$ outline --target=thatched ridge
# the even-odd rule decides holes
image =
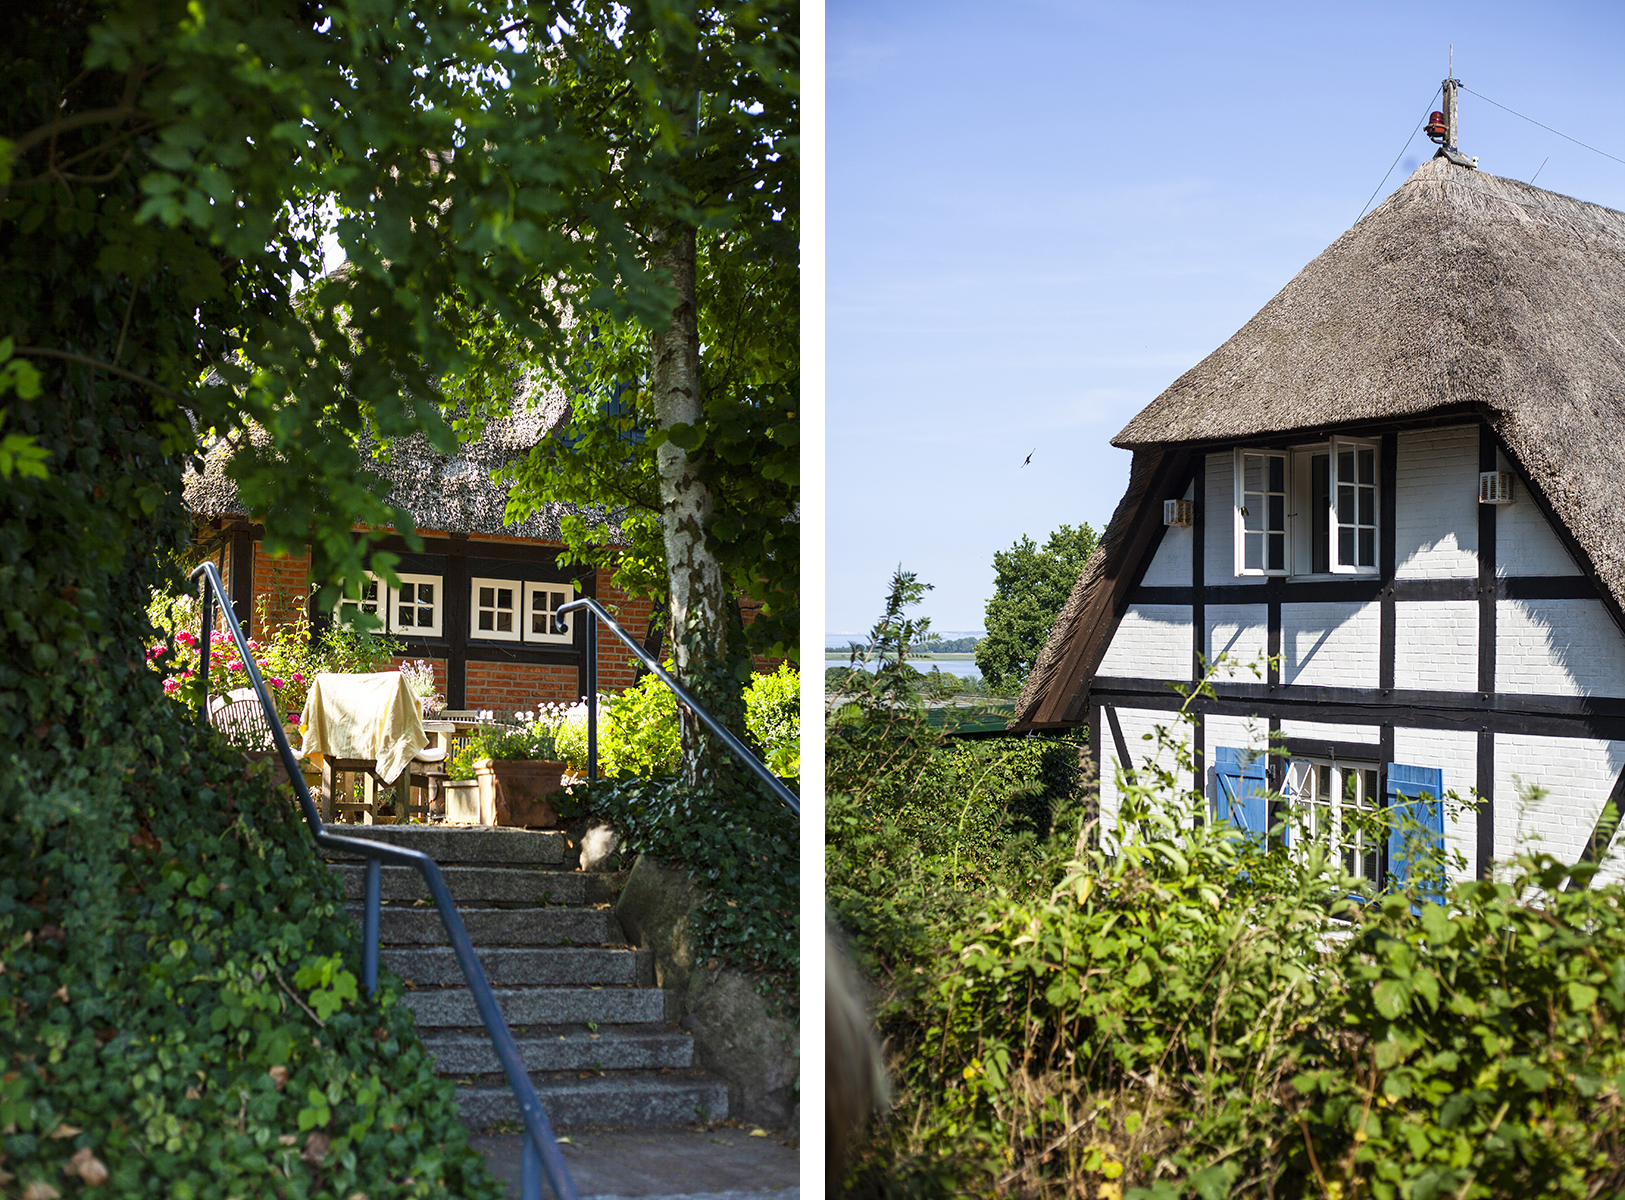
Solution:
[[[1134,525],[1147,524],[1146,505],[1175,494],[1137,495],[1152,456],[1297,431],[1318,431],[1455,410],[1482,415],[1588,557],[1590,571],[1617,607],[1625,607],[1625,508],[1617,499],[1625,433],[1625,214],[1435,158],[1307,266],[1237,333],[1145,407],[1112,442],[1136,452],[1130,488],[1054,630],[1017,706],[1016,728],[1056,723],[1103,656],[1106,638],[1094,628],[1121,615]]]

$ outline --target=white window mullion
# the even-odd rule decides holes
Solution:
[[[1289,569],[1286,520],[1288,489],[1287,476],[1288,456],[1283,452],[1238,449],[1235,454],[1236,574],[1285,575]]]
[[[469,634],[472,639],[506,641],[522,641],[522,602],[524,586],[522,581],[484,578],[472,578],[471,583],[470,626]]]
[[[568,644],[574,641],[574,613],[558,616],[557,609],[575,598],[573,584],[566,582],[526,582],[524,586],[524,611],[523,639],[528,642]]]
[[[443,579],[439,576],[399,573],[400,585],[389,592],[388,629],[405,636],[428,637],[441,637],[443,629]]]
[[[386,631],[388,627],[388,594],[379,578],[371,572],[366,572],[359,599],[341,598],[334,611],[334,623],[339,628],[348,629],[353,627],[354,613],[365,612],[378,617],[380,622],[379,631]]]
[[[1335,573],[1368,573],[1377,571],[1377,448],[1371,444],[1335,438],[1330,442],[1329,505],[1330,570]]]

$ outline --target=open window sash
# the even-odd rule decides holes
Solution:
[[[1342,574],[1376,573],[1378,566],[1378,493],[1377,446],[1371,442],[1333,438],[1329,448],[1329,502],[1327,509],[1330,571]]]

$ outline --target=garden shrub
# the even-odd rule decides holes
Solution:
[[[799,778],[800,678],[794,666],[785,661],[772,673],[754,673],[745,693],[746,727],[751,739],[764,762],[775,774],[785,778]]]
[[[1189,758],[1117,781],[1124,802],[1106,853],[1051,837],[1032,871],[988,871],[958,903],[941,855],[955,832],[922,819],[942,801],[926,771],[915,794],[905,794],[906,726],[894,731],[891,791],[830,797],[831,896],[880,983],[880,1014],[901,1078],[900,1112],[867,1143],[846,1183],[854,1195],[977,1194],[1164,1200],[1258,1195],[1429,1200],[1433,1197],[1592,1197],[1625,1189],[1625,891],[1588,885],[1595,866],[1569,868],[1542,854],[1520,857],[1492,880],[1460,882],[1433,901],[1425,884],[1379,896],[1312,846],[1296,854],[1198,818],[1202,801],[1181,790]]]
[[[695,957],[702,961],[712,958],[737,969],[762,974],[767,989],[779,1003],[794,1007],[797,996],[801,932],[799,919],[800,837],[796,814],[752,782],[724,792],[693,792],[673,776],[654,779],[601,779],[586,786],[583,807],[614,825],[627,851],[685,868],[704,888],[695,931]]]
[[[377,1000],[358,995],[359,936],[342,900],[338,877],[325,866],[288,794],[170,701],[158,699],[126,741],[98,746],[51,781],[9,773],[0,785],[0,1132],[0,1177],[8,1194],[69,1195],[106,1175],[106,1195],[168,1197],[500,1197],[501,1191],[469,1144],[450,1083],[436,1077],[395,979],[385,973]]]
[[[682,763],[676,697],[669,687],[652,674],[645,674],[633,687],[626,689],[603,706],[600,712],[599,749],[599,769],[604,776],[649,778],[674,774]]]

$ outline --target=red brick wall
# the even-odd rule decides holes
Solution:
[[[580,698],[579,675],[576,666],[470,662],[466,665],[465,686],[465,707],[473,709],[491,709],[501,717],[511,718],[513,712],[531,710],[539,704],[572,703]]]
[[[281,558],[274,558],[266,554],[260,541],[253,542],[253,582],[254,610],[252,620],[256,635],[271,633],[273,629],[296,624],[305,612],[308,594],[308,554],[291,555]]]

